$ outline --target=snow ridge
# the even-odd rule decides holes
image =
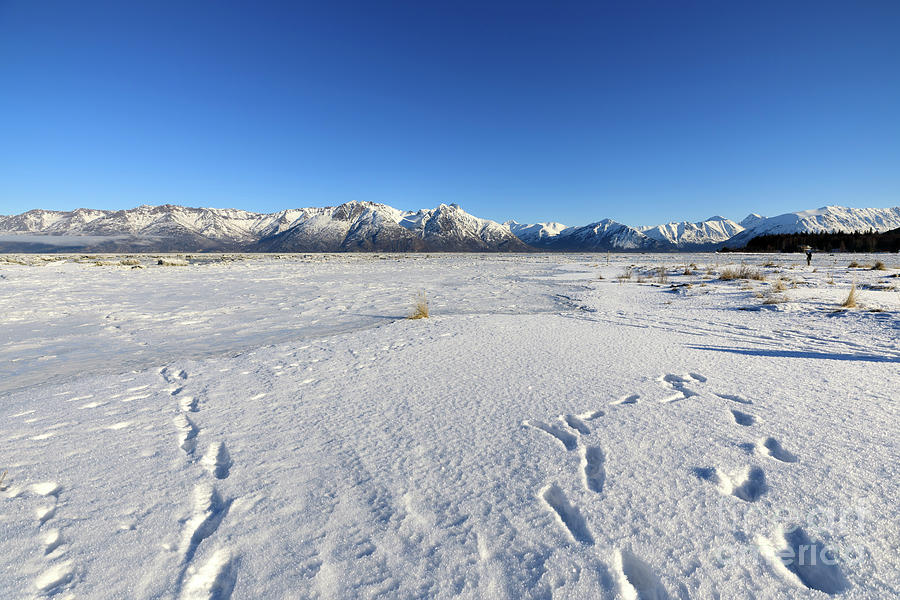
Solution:
[[[720,216],[714,216],[704,221],[698,222],[679,222],[647,227],[643,227],[639,229],[646,236],[661,242],[672,244],[680,249],[685,248],[691,248],[726,241],[745,229],[743,226],[733,221]]]

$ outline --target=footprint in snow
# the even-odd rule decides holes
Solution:
[[[583,435],[590,435],[590,430],[581,418],[571,414],[561,416],[561,419],[571,428]]]
[[[182,411],[187,412],[199,412],[198,400],[192,396],[183,396],[179,398],[179,407]]]
[[[623,598],[630,600],[667,600],[669,596],[657,576],[646,562],[630,552],[623,550],[616,551],[614,562],[614,570],[618,583],[620,593]]]
[[[213,476],[219,479],[226,479],[229,475],[229,471],[233,463],[227,448],[223,442],[214,442],[209,447],[206,453],[202,458],[200,462]]]
[[[755,417],[749,414],[736,410],[730,410],[736,424],[743,426],[753,426],[756,420]]]
[[[612,402],[611,404],[616,405],[625,405],[636,404],[640,398],[640,394],[630,394]]]
[[[577,438],[572,434],[558,426],[535,420],[530,420],[523,422],[524,426],[539,430],[553,437],[562,444],[567,451],[575,450],[577,443]]]
[[[672,390],[674,393],[662,399],[661,402],[670,403],[700,395],[700,393],[689,387],[688,384],[703,383],[707,381],[706,377],[697,373],[688,373],[683,375],[673,374],[669,373],[659,377],[658,380],[662,385]]]
[[[573,540],[586,545],[594,545],[594,540],[580,511],[569,502],[561,488],[554,484],[550,484],[541,490],[540,497],[546,506],[550,509],[557,519],[561,523]]]
[[[760,440],[757,445],[757,449],[760,454],[767,456],[779,461],[789,463],[797,462],[797,456],[783,448],[779,442],[774,437],[768,437]]]
[[[768,489],[764,471],[758,467],[749,467],[732,476],[727,474],[716,468],[698,467],[692,470],[694,475],[700,479],[714,484],[720,493],[734,496],[746,502],[756,502]]]
[[[186,454],[191,455],[195,451],[197,443],[197,437],[199,430],[191,420],[185,414],[179,414],[174,417],[173,422],[179,432],[179,446]]]
[[[597,419],[603,416],[606,414],[604,410],[596,410],[592,411],[588,411],[577,416],[584,421],[589,421]]]
[[[231,597],[237,576],[234,559],[230,550],[226,548],[219,548],[204,565],[195,571],[187,581],[181,591],[181,600],[227,600]]]
[[[581,452],[581,462],[583,481],[585,488],[598,494],[602,492],[606,476],[604,467],[605,455],[600,447],[584,447]]]
[[[847,590],[849,584],[833,552],[820,541],[813,541],[804,529],[797,525],[778,528],[772,539],[759,536],[756,541],[762,555],[769,560],[775,570],[794,585],[830,594],[837,594]]]
[[[60,592],[71,583],[74,577],[74,567],[72,561],[55,562],[59,557],[61,552],[54,552],[62,546],[63,542],[59,529],[54,528],[46,531],[43,536],[42,541],[44,548],[44,557],[51,562],[50,566],[40,573],[34,581],[34,587],[43,594],[54,595]],[[39,496],[52,498],[54,503],[51,505],[38,508],[36,514],[40,526],[42,526],[55,516],[62,488],[58,483],[50,481],[30,485],[31,491]]]
[[[720,398],[732,401],[740,404],[749,405],[753,404],[753,402],[742,397],[737,395],[729,394],[724,394],[716,393],[714,394]]]
[[[175,370],[165,366],[159,373],[167,383],[172,384],[182,382],[188,378],[188,373],[184,370]]]

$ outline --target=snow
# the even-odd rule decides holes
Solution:
[[[758,213],[750,213],[742,220],[738,223],[745,228],[750,228],[766,218]]]
[[[100,211],[81,209],[69,212],[34,210],[16,216],[0,217],[0,242],[78,247],[104,251],[112,250],[103,243],[117,243],[116,251],[195,251],[247,249],[273,251],[319,251],[364,250],[398,251],[421,250],[527,250],[506,226],[468,214],[455,204],[441,204],[433,210],[403,211],[380,203],[351,201],[335,207],[316,207],[286,210],[271,214],[253,213],[237,209],[192,208],[172,205],[152,206],[143,205],[133,209],[116,211]]]
[[[726,241],[744,229],[741,225],[732,221],[719,216],[715,216],[705,221],[694,223],[689,222],[671,223],[650,227],[638,228],[642,233],[651,238],[659,241],[671,243],[676,247],[683,247],[700,246],[706,244],[713,244]]]
[[[3,344],[0,350],[1,471],[0,587],[13,597],[158,598],[825,598],[888,598],[899,590],[900,448],[898,437],[900,262],[897,255],[816,255],[810,268],[800,255],[437,255],[205,256],[182,268],[157,265],[157,257],[140,257],[143,269],[120,264],[119,258],[0,257]],[[765,281],[721,281],[716,274],[741,262],[765,274]],[[427,292],[432,317],[414,321],[403,318],[420,290]],[[855,310],[837,307],[854,281],[862,296]],[[884,271],[848,267],[850,261],[887,264]]]
[[[557,236],[567,229],[566,225],[556,222],[546,222],[531,224],[524,224],[511,220],[504,223],[511,231],[514,234],[526,243],[533,244],[534,242]]]
[[[717,215],[700,222],[676,222],[653,226],[630,227],[607,218],[584,226],[569,227],[557,222],[526,224],[510,221],[501,224],[471,215],[456,204],[441,204],[433,209],[406,212],[381,203],[352,201],[337,206],[291,209],[269,214],[255,213],[235,209],[193,208],[172,205],[146,206],[117,211],[79,209],[69,212],[34,210],[16,216],[0,216],[0,241],[7,251],[51,251],[54,246],[70,252],[77,248],[93,252],[235,251],[240,250],[279,252],[394,251],[491,251],[524,252],[529,247],[567,251],[631,250],[638,251],[713,250],[727,243],[731,247],[743,247],[750,238],[767,233],[874,230],[883,231],[900,227],[900,208],[851,208],[831,206],[766,218],[751,213],[740,224]]]
[[[604,220],[584,226],[566,228],[557,236],[548,239],[554,249],[601,250],[628,250],[647,249],[656,247],[659,243],[638,230],[609,219]]]
[[[760,235],[805,232],[848,232],[873,230],[883,232],[900,227],[900,207],[886,208],[852,208],[836,206],[827,206],[817,209],[789,213],[754,221],[742,232],[729,241],[729,246],[738,248],[742,247],[752,238]]]

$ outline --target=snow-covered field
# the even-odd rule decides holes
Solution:
[[[119,265],[120,258],[0,257],[0,474],[0,596],[12,598],[643,598],[890,598],[900,596],[900,256],[815,255],[812,268],[798,255],[537,255],[422,255],[204,256],[188,266],[162,266],[149,256]],[[406,320],[415,295],[428,294],[430,319]],[[718,278],[742,266],[765,280]],[[859,306],[839,308],[855,281]],[[847,266],[852,259],[866,266],[882,260],[886,270]]]

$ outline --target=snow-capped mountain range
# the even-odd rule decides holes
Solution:
[[[529,251],[528,247],[505,226],[470,215],[454,204],[416,212],[402,211],[383,204],[353,201],[334,207],[292,209],[266,214],[231,209],[191,208],[171,205],[138,207],[130,210],[110,211],[79,209],[69,212],[34,210],[18,215],[0,218],[0,251],[52,251],[73,250],[111,252],[220,251],[323,252],[361,251]]]
[[[714,250],[726,245],[736,249],[758,235],[777,233],[872,230],[885,231],[900,227],[900,208],[850,208],[833,206],[769,217],[751,213],[739,223],[717,215],[701,222],[683,222],[635,228],[606,218],[588,225],[568,227],[558,222],[523,224],[511,220],[502,224],[473,216],[454,204],[416,211],[403,211],[384,204],[352,201],[333,207],[290,209],[268,214],[233,209],[193,208],[172,205],[146,206],[117,211],[81,209],[67,212],[35,209],[15,216],[0,216],[0,251],[13,252],[150,252],[255,251],[272,252],[411,251],[659,251]]]
[[[734,248],[743,247],[751,239],[760,235],[811,232],[831,232],[835,231],[846,232],[874,230],[880,232],[891,230],[900,227],[900,207],[886,208],[851,208],[835,206],[828,206],[822,208],[778,215],[774,217],[751,220],[744,230],[728,240],[727,246]],[[751,214],[744,222],[753,217],[759,217]]]

